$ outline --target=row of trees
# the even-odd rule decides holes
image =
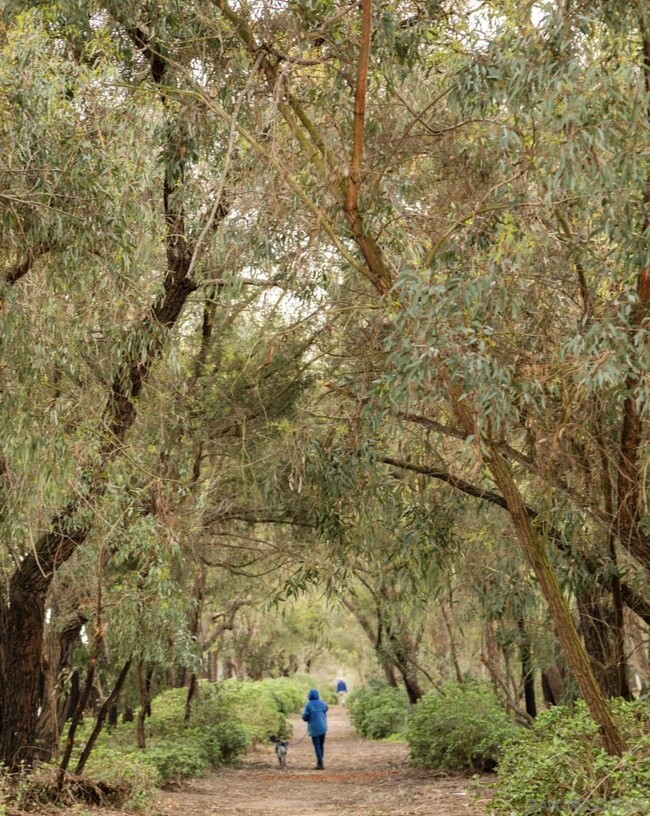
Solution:
[[[89,668],[107,658],[116,677],[134,665],[145,712],[152,665],[174,665],[193,684],[201,639],[206,650],[232,631],[240,611],[273,597],[269,575],[291,596],[316,583],[340,601],[370,638],[388,680],[402,679],[413,701],[436,676],[428,629],[437,613],[455,672],[461,673],[453,621],[474,614],[486,623],[485,665],[503,686],[491,626],[498,620],[518,651],[528,716],[534,715],[532,670],[543,663],[549,700],[564,662],[614,755],[625,748],[605,698],[629,694],[628,651],[650,621],[650,602],[645,593],[650,556],[647,498],[648,312],[650,297],[647,142],[650,96],[650,20],[643,4],[498,2],[482,4],[405,0],[271,4],[70,2],[8,3],[0,32],[2,320],[2,442],[0,451],[3,594],[0,606],[0,759],[12,769],[53,752],[62,728],[63,683],[81,635],[91,644]],[[549,621],[557,640],[534,636]]]

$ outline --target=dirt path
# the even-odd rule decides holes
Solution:
[[[261,814],[281,814],[285,816],[444,816],[483,816],[485,810],[468,789],[467,780],[417,771],[406,767],[407,749],[402,744],[371,742],[358,738],[350,725],[345,710],[330,708],[328,733],[325,749],[325,772],[314,772],[315,759],[309,738],[290,748],[287,769],[280,772],[272,747],[263,746],[251,751],[241,768],[220,771],[206,778],[192,782],[179,791],[165,793],[149,812],[150,816],[257,816]],[[304,735],[305,725],[296,718],[294,722],[294,741]]]

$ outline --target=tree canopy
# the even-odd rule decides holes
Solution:
[[[633,673],[648,681],[650,522],[647,487],[649,378],[650,214],[647,137],[650,120],[650,15],[643,3],[404,1],[173,2],[11,1],[0,22],[0,290],[1,420],[0,760],[13,769],[56,751],[72,674],[94,659],[109,686],[133,663],[142,713],[154,685],[194,684],[198,674],[255,676],[308,670],[322,659],[404,683],[412,703],[428,688],[467,673],[485,673],[521,719],[535,717],[535,676],[550,703],[577,693],[584,698],[611,755],[626,747],[605,699],[629,695]]]

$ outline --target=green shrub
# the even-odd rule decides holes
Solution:
[[[164,785],[175,783],[187,778],[202,776],[208,768],[209,762],[208,751],[202,741],[194,741],[189,734],[186,739],[166,740],[159,740],[155,742],[143,753],[142,758],[143,763],[154,767],[159,775],[160,783]]]
[[[385,686],[356,688],[348,697],[347,706],[351,720],[357,732],[366,738],[375,739],[380,739],[404,732],[410,707],[406,693],[403,689],[398,689]]]
[[[215,684],[202,681],[192,705],[189,725],[184,722],[187,689],[172,689],[157,695],[152,702],[152,715],[145,722],[147,748],[143,751],[136,747],[136,723],[123,723],[111,731],[103,731],[87,763],[83,781],[79,783],[80,802],[87,791],[98,790],[111,804],[139,808],[146,807],[158,785],[169,785],[187,778],[201,776],[210,768],[234,763],[245,753],[253,740],[264,741],[273,733],[288,738],[290,730],[285,714],[300,709],[312,684],[307,676],[254,682],[230,680]],[[55,773],[51,767],[44,766],[17,784],[0,774],[0,816],[7,803],[51,802],[57,796]],[[72,768],[94,723],[88,717],[78,732],[76,753],[71,762]]]
[[[322,691],[319,689],[320,694],[320,698],[329,705],[338,705],[338,694],[334,688],[325,687]],[[313,684],[308,687],[311,688],[318,688],[317,684],[315,685]]]
[[[234,763],[250,746],[249,731],[238,716],[233,700],[234,689],[230,688],[224,694],[217,684],[202,683],[198,697],[194,700],[189,726],[184,722],[186,689],[175,689],[163,692],[152,701],[152,716],[145,722],[147,746],[143,752],[136,747],[135,723],[121,724],[111,732],[103,731],[86,768],[87,776],[120,787],[122,776],[129,793],[128,800],[133,806],[146,802],[155,785],[168,785],[184,779],[203,775],[209,768]],[[267,716],[280,717],[273,705],[266,701]]]
[[[301,675],[300,676],[288,678],[277,678],[267,679],[259,682],[260,687],[270,692],[278,710],[283,714],[290,714],[298,711],[305,702],[307,693],[311,685],[308,677]]]
[[[410,747],[412,764],[418,767],[478,771],[491,770],[497,765],[501,746],[518,732],[501,707],[490,684],[467,681],[462,684],[451,682],[444,684],[440,691],[432,691],[420,700],[410,713],[406,737]]]
[[[122,791],[123,801],[114,803],[132,808],[143,808],[149,803],[161,781],[160,775],[155,766],[144,761],[145,757],[144,753],[133,753],[125,754],[120,750],[104,747],[95,749],[89,760],[85,771],[86,775],[98,783],[105,783]]]
[[[246,753],[250,745],[250,739],[247,730],[241,722],[235,719],[231,719],[213,726],[209,731],[209,735],[214,738],[219,753],[210,754],[210,760],[213,765],[225,764],[226,765],[233,764],[238,758]]]
[[[251,742],[263,742],[272,734],[284,737],[290,736],[291,730],[284,715],[278,707],[278,703],[271,690],[261,682],[232,680],[226,680],[213,686],[221,704],[231,716],[239,720],[243,725]]]
[[[490,809],[492,813],[510,816],[533,816],[537,814],[553,814],[557,816],[586,816],[591,813],[606,816],[646,816],[650,811],[650,713],[647,703],[639,701],[628,703],[617,699],[609,705],[630,749],[621,758],[609,756],[603,749],[598,729],[581,700],[573,708],[558,707],[540,714],[532,728],[522,729],[504,750],[499,767],[499,775]]]

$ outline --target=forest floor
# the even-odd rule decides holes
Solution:
[[[404,744],[367,741],[356,736],[344,709],[332,707],[328,715],[329,727],[325,748],[325,772],[314,771],[315,760],[311,740],[307,738],[289,748],[287,768],[280,771],[272,746],[260,746],[251,751],[241,767],[219,771],[208,777],[192,781],[176,791],[165,791],[147,810],[148,816],[253,816],[281,814],[285,816],[415,816],[484,816],[484,802],[489,798],[488,780],[480,788],[481,796],[477,799],[475,788],[466,778],[424,772],[409,768],[407,762],[407,748]],[[305,733],[305,724],[296,718],[294,725],[294,743]]]

